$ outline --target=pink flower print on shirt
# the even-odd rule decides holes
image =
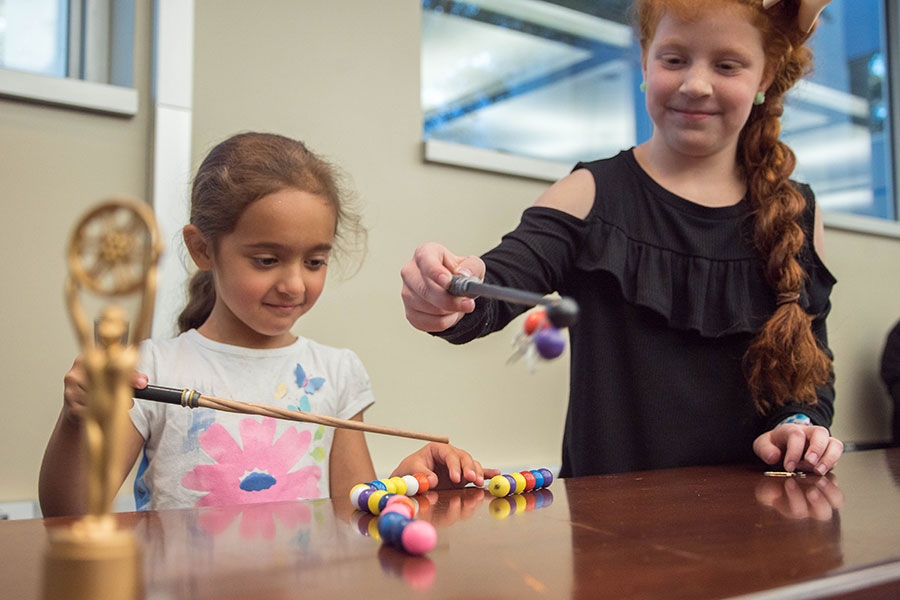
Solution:
[[[299,431],[291,426],[275,441],[276,419],[265,417],[261,423],[252,418],[242,419],[239,424],[241,446],[219,422],[212,425],[199,437],[201,447],[217,464],[199,465],[184,476],[181,483],[185,488],[209,492],[197,502],[195,506],[217,506],[279,501],[322,497],[318,485],[322,472],[318,465],[303,467],[292,472],[290,471],[305,454],[310,446],[312,435],[309,431]]]
[[[203,529],[214,536],[218,536],[224,533],[236,519],[240,518],[238,534],[241,539],[250,539],[261,537],[267,540],[274,540],[277,532],[283,538],[289,538],[309,527],[312,515],[309,503],[283,502],[270,504],[265,506],[253,505],[213,507],[201,513],[198,518],[198,522]]]

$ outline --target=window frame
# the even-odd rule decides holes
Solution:
[[[134,0],[69,0],[69,23],[67,29],[67,77],[58,77],[5,68],[0,68],[0,97],[82,110],[123,117],[134,117],[138,111],[138,92],[133,86],[134,24],[135,9]]]

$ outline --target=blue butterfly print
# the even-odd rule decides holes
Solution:
[[[315,377],[309,378],[300,364],[298,363],[295,370],[295,376],[297,385],[307,393],[312,394],[319,390],[325,384],[325,379],[321,377]]]

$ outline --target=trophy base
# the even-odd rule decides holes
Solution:
[[[102,599],[139,600],[143,597],[140,550],[134,535],[130,531],[116,529],[114,520],[109,514],[102,517],[86,516],[69,528],[49,531],[49,547],[45,556],[44,585],[44,600],[93,600]]]

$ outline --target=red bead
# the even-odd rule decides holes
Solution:
[[[525,479],[526,483],[524,491],[530,491],[534,489],[536,481],[534,476],[531,472],[527,471],[522,471],[521,473]]]
[[[537,310],[530,313],[525,319],[523,329],[526,334],[529,335],[533,334],[538,328],[545,328],[549,325],[549,321],[547,321],[546,312],[543,310]]]
[[[428,479],[424,474],[418,473],[414,475],[419,484],[418,494],[421,494],[429,490],[430,485]]]

